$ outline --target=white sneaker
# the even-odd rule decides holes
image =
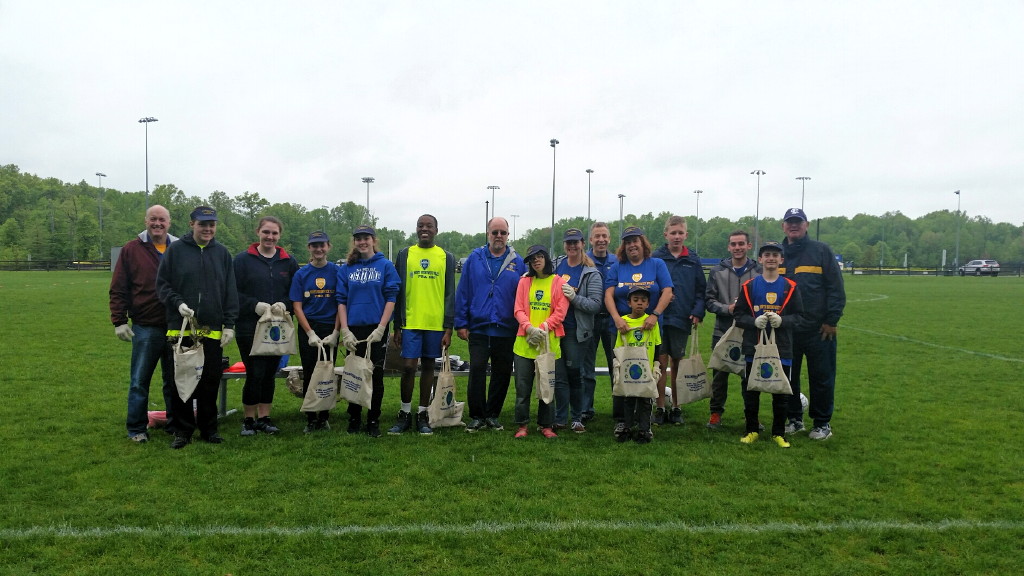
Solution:
[[[797,432],[802,432],[806,430],[805,424],[802,420],[790,419],[785,428],[785,435],[791,435]]]
[[[815,427],[808,433],[808,438],[812,440],[826,440],[832,436],[832,432],[829,424],[826,424],[820,427]]]

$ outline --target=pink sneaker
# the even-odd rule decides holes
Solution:
[[[515,439],[525,438],[528,434],[528,430],[527,426],[520,426],[514,436]]]
[[[553,428],[542,428],[541,430],[541,434],[546,438],[556,438],[559,436],[551,429]]]

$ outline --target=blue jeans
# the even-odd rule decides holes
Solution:
[[[173,359],[167,345],[166,326],[149,326],[133,325],[132,351],[130,370],[130,385],[128,393],[126,428],[129,437],[146,432],[148,427],[149,393],[152,376],[159,360],[161,367],[163,384],[162,388],[165,409],[169,419],[173,395],[177,394],[174,379]]]
[[[515,385],[516,393],[514,408],[514,418],[516,425],[525,426],[529,424],[530,416],[530,401],[534,386],[535,372],[535,361],[515,354],[514,359]],[[541,428],[548,428],[552,426],[553,410],[551,404],[538,400],[537,422]]]
[[[585,342],[580,361],[582,384],[582,412],[590,417],[594,416],[594,402],[596,387],[596,357],[598,342],[602,345],[606,358],[606,364],[609,368],[609,392],[611,388],[611,377],[610,368],[614,357],[612,352],[615,340],[614,324],[608,314],[596,314],[594,320],[594,333],[590,340]]]
[[[588,341],[578,342],[575,330],[569,330],[561,340],[561,356],[556,363],[555,402],[555,413],[554,420],[556,424],[563,425],[568,424],[567,417],[571,417],[572,421],[580,421],[583,410],[583,386],[580,361],[588,346],[589,342],[596,339],[592,338]]]
[[[837,339],[822,340],[819,331],[811,331],[793,332],[793,357],[791,383],[793,394],[789,398],[787,411],[789,419],[802,419],[802,406],[800,400],[800,377],[804,358],[806,358],[808,369],[808,391],[809,407],[808,412],[813,421],[813,427],[819,427],[830,423],[834,407],[834,393],[837,359]]]

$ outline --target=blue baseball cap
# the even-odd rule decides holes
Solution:
[[[636,226],[631,226],[624,229],[621,235],[620,239],[624,240],[631,237],[645,236],[644,231],[640,228]]]
[[[577,228],[569,228],[564,232],[563,237],[563,242],[568,241],[582,241],[584,237],[582,231]]]
[[[307,244],[320,243],[329,243],[330,239],[328,235],[324,232],[320,231],[315,231],[309,235]]]
[[[198,206],[190,213],[190,221],[218,221],[217,213],[215,209],[207,206]]]
[[[545,246],[541,245],[531,245],[528,249],[524,260],[528,260],[538,253],[542,253],[549,259],[548,250]]]
[[[784,249],[782,244],[778,242],[772,241],[767,241],[759,247],[758,256],[761,256],[764,252],[769,251],[774,251],[782,254],[784,253]]]
[[[627,294],[627,298],[632,295],[636,293],[642,293],[647,295],[649,299],[651,294],[649,289],[642,285],[634,285],[629,289]]]
[[[786,221],[795,218],[797,218],[803,221],[809,221],[804,211],[800,208],[789,208],[786,212],[781,220]]]
[[[362,234],[366,234],[371,236],[375,238],[376,234],[374,228],[368,225],[363,224],[356,227],[352,235],[355,236]]]

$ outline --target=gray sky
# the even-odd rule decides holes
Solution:
[[[587,214],[587,168],[592,168],[592,218],[618,220],[618,194],[625,194],[625,213],[670,212],[693,216],[700,188],[700,217],[781,216],[786,207],[801,204],[800,176],[807,176],[805,208],[811,218],[898,210],[912,218],[957,206],[957,188],[966,214],[1024,225],[1024,33],[1024,1],[775,2],[441,2],[106,1],[0,0],[0,162],[40,176],[96,184],[96,171],[107,173],[103,185],[125,191],[145,189],[144,115],[160,119],[149,125],[150,187],[171,182],[190,195],[257,193],[272,202],[296,202],[311,208],[367,200],[362,176],[372,176],[370,206],[382,226],[412,231],[419,213],[434,213],[443,230],[482,231],[489,185],[498,185],[497,214],[518,214],[517,231],[546,226],[551,221],[552,137],[557,140],[556,218]],[[757,209],[756,169],[764,170]]]

